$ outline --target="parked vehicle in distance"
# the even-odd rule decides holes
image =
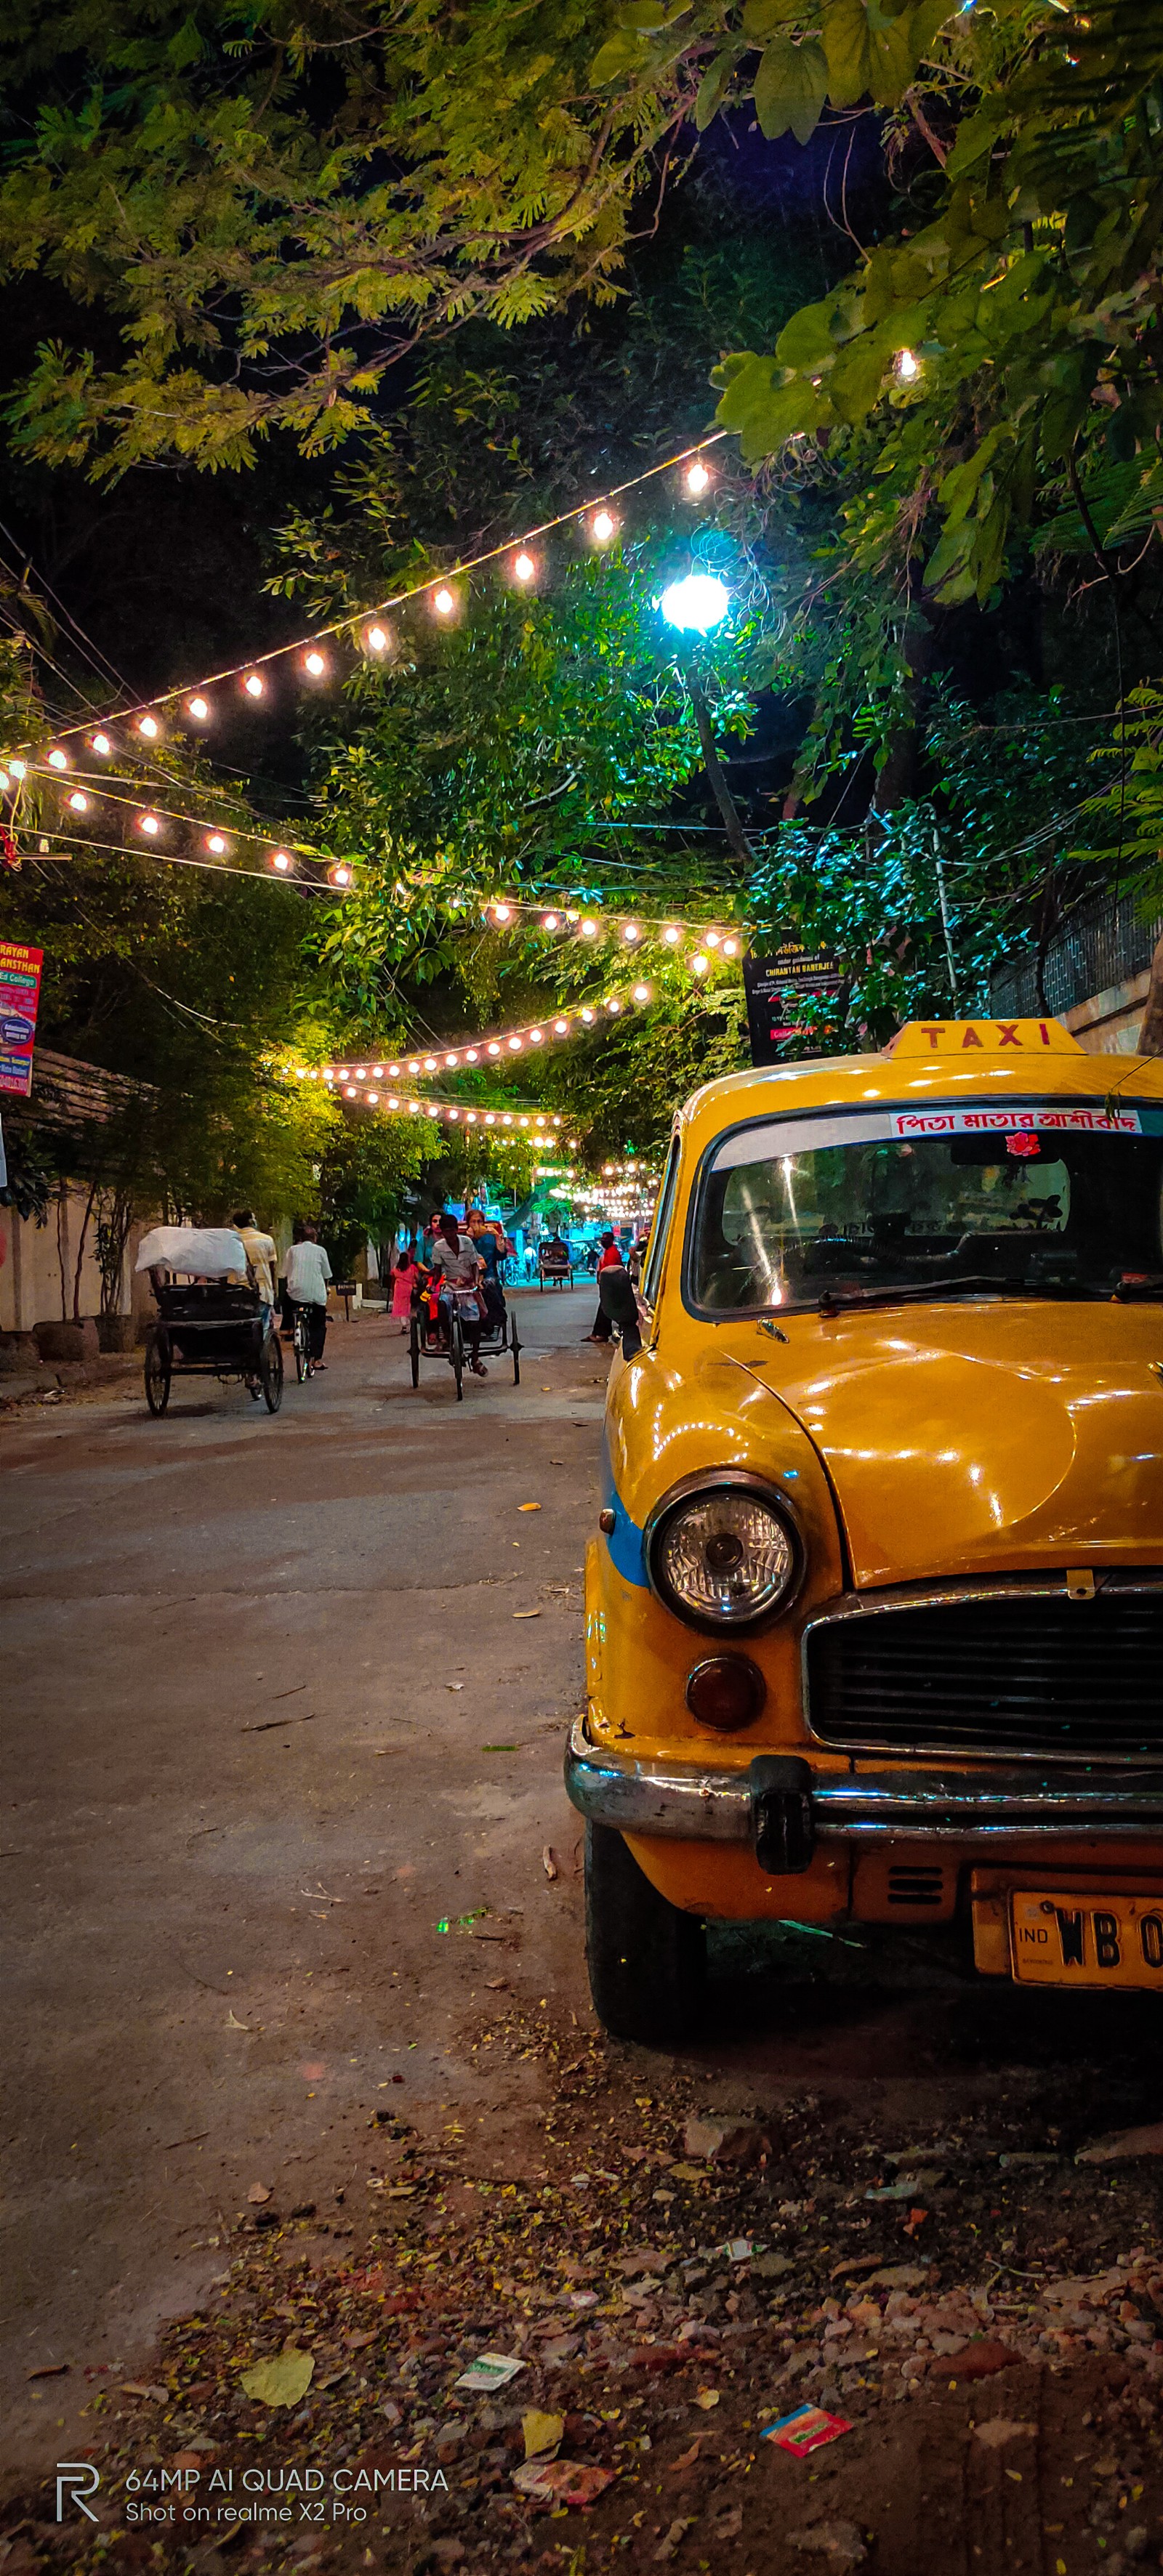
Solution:
[[[643,1347],[614,1361],[607,1402],[604,1509],[587,1557],[588,1701],[567,1748],[567,1790],[587,1822],[587,1940],[593,2000],[608,2029],[647,2042],[681,2034],[697,2009],[708,1919],[960,1927],[980,1974],[1039,1987],[1163,1990],[1163,1062],[1085,1055],[1057,1021],[914,1024],[879,1055],[782,1065],[710,1083],[678,1115],[642,1277]]]

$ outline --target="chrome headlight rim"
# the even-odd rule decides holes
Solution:
[[[754,1633],[786,1616],[801,1592],[807,1571],[807,1552],[793,1500],[778,1486],[752,1470],[724,1469],[690,1473],[667,1491],[646,1518],[643,1535],[644,1560],[650,1589],[663,1607],[699,1633],[720,1638]],[[787,1585],[774,1603],[733,1614],[698,1613],[680,1600],[657,1570],[661,1542],[672,1519],[687,1503],[726,1491],[741,1492],[764,1504],[780,1522],[792,1547],[793,1569]]]

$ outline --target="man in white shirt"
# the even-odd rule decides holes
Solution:
[[[323,1353],[327,1326],[327,1288],[333,1276],[327,1254],[317,1240],[315,1227],[308,1220],[296,1221],[293,1242],[287,1256],[285,1277],[292,1308],[301,1304],[305,1312],[311,1357],[316,1368],[324,1367]]]

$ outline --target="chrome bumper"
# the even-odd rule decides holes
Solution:
[[[943,1839],[1083,1836],[1101,1840],[1163,1832],[1163,1770],[1133,1772],[1120,1767],[1060,1770],[1033,1761],[972,1772],[926,1768],[829,1772],[803,1770],[814,1838],[827,1839]],[[570,1801],[583,1816],[627,1833],[730,1843],[754,1843],[759,1824],[758,1801],[768,1793],[763,1771],[775,1767],[761,1758],[751,1771],[714,1771],[675,1764],[622,1763],[593,1748],[580,1718],[573,1723],[565,1760],[565,1784]]]

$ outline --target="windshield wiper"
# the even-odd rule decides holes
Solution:
[[[1026,1281],[1025,1277],[1001,1273],[941,1276],[922,1282],[903,1282],[854,1288],[827,1288],[817,1302],[817,1312],[825,1316],[842,1308],[875,1304],[924,1301],[938,1302],[950,1295],[989,1291],[1007,1292],[1018,1295],[1053,1294],[1066,1287],[1077,1292],[1075,1282]]]

